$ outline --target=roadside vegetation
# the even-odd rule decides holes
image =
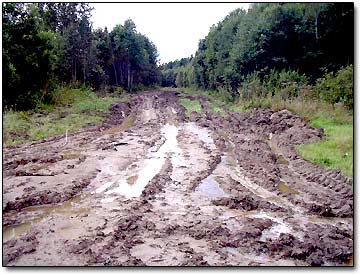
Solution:
[[[46,105],[40,103],[34,110],[24,111],[7,110],[3,114],[3,142],[5,146],[20,144],[29,141],[39,140],[45,138],[61,134],[70,133],[80,129],[84,127],[98,124],[104,121],[107,113],[111,104],[115,102],[129,100],[126,95],[99,96],[86,87],[79,88],[63,88],[59,89],[53,93],[53,104]]]
[[[202,110],[201,106],[198,100],[192,100],[184,98],[181,98],[179,101],[182,106],[186,109],[186,114],[189,116],[192,112],[196,112],[200,113]]]

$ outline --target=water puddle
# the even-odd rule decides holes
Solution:
[[[35,218],[31,220],[30,221],[19,224],[18,225],[8,226],[3,229],[3,242],[5,242],[23,234],[29,231],[33,225],[38,223],[43,219],[41,218]]]
[[[280,218],[271,216],[265,213],[256,213],[258,214],[250,215],[251,218],[254,218],[269,219],[273,221],[273,225],[270,228],[263,230],[262,235],[260,239],[261,241],[265,241],[268,239],[274,239],[272,240],[279,238],[280,234],[283,233],[293,233],[293,231],[291,227]]]
[[[97,193],[101,193],[111,186],[113,183],[114,182],[109,181],[111,182],[107,182],[101,186],[102,187],[97,188],[95,192]]]
[[[122,195],[127,199],[140,196],[143,190],[148,183],[158,174],[165,163],[168,154],[172,155],[170,156],[181,154],[181,150],[178,146],[177,137],[178,133],[178,129],[175,125],[165,124],[161,129],[161,135],[165,138],[165,142],[161,146],[158,151],[152,152],[147,156],[143,166],[141,170],[135,175],[130,176],[126,179],[121,179],[117,185],[119,186],[104,193],[107,195],[116,193]]]
[[[328,217],[310,216],[306,216],[308,217],[305,217],[305,222],[308,222],[320,224],[325,224],[334,226],[341,229],[348,230],[353,230],[353,219],[351,218],[330,217]]]
[[[200,193],[198,194],[214,199],[212,198],[226,197],[228,196],[220,187],[216,180],[214,179],[213,175],[211,175],[206,178],[202,180],[200,184],[196,187],[195,192]]]
[[[287,185],[286,184],[285,182],[281,181],[280,181],[277,186],[280,192],[284,193],[293,194],[298,194],[300,193],[296,190],[292,188]]]
[[[113,127],[108,129],[103,132],[105,134],[114,134],[116,133],[125,131],[132,127],[136,119],[137,118],[133,115],[130,115],[126,117],[120,125],[120,126]],[[100,138],[92,142],[95,142],[103,138],[104,137],[100,137]]]
[[[115,197],[109,197],[101,199],[101,202],[104,203],[110,203],[114,201],[115,199]]]
[[[205,145],[205,146],[211,150],[215,150],[216,148],[216,147],[213,140],[210,135],[209,131],[206,129],[198,127],[195,123],[191,122],[187,123],[186,124],[186,129],[190,131],[190,132],[198,137]]]
[[[353,257],[352,257],[348,259],[343,263],[347,266],[354,266],[353,261]]]
[[[20,224],[16,225],[8,226],[3,228],[3,242],[10,240],[18,236],[27,232],[35,225],[39,223],[46,218],[53,214],[60,214],[68,216],[82,214],[87,214],[90,210],[87,208],[81,207],[79,203],[85,199],[89,194],[79,194],[71,199],[62,203],[55,205],[49,205],[33,206],[26,208],[21,211],[21,215],[24,215],[24,222]]]
[[[131,185],[135,184],[138,178],[138,175],[133,175],[135,176],[131,176],[127,178],[127,182],[130,186]]]
[[[279,223],[275,222],[275,225],[268,229],[265,229],[262,233],[262,235],[260,239],[261,241],[265,241],[268,239],[274,239],[272,240],[279,238],[280,234],[283,233],[291,233],[291,231],[288,226],[283,223]]]
[[[272,152],[276,155],[277,161],[280,164],[285,165],[289,165],[289,161],[284,157],[281,150],[271,139],[272,136],[270,136],[268,142],[268,144]]]
[[[277,155],[277,161],[279,164],[288,165],[289,163],[289,161],[285,159],[283,155]]]

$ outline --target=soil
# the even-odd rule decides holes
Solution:
[[[327,170],[303,160],[296,152],[294,145],[320,140],[323,136],[323,130],[313,128],[299,117],[286,110],[278,111],[255,109],[246,113],[214,114],[208,106],[206,97],[193,95],[187,98],[200,100],[203,112],[186,115],[186,111],[179,103],[179,98],[185,96],[173,91],[147,91],[131,96],[131,103],[117,103],[112,106],[106,123],[68,135],[66,143],[64,135],[22,145],[3,148],[3,265],[8,266],[76,266],[92,265],[127,266],[288,266],[326,265],[331,266],[352,265],[353,249],[353,181],[337,171]]]

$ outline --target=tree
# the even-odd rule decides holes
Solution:
[[[41,24],[37,7],[35,5],[12,3],[4,3],[3,8],[3,80],[3,92],[4,105],[16,107],[20,109],[25,109],[32,108],[36,102],[43,100],[49,100],[48,95],[48,88],[52,80],[55,64],[54,37],[53,33],[43,30]]]

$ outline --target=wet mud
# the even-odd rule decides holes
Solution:
[[[353,266],[353,181],[337,171],[327,170],[303,160],[296,152],[294,145],[320,140],[324,134],[322,130],[311,127],[306,121],[286,110],[278,111],[255,109],[246,113],[228,113],[225,117],[209,109],[206,96],[187,96],[171,91],[149,91],[132,95],[130,103],[117,103],[112,105],[106,122],[69,135],[66,143],[64,135],[18,146],[3,147],[3,263],[7,266],[83,266],[88,265],[115,266]],[[186,110],[178,103],[181,97],[196,99],[201,103],[203,112],[186,115]]]

